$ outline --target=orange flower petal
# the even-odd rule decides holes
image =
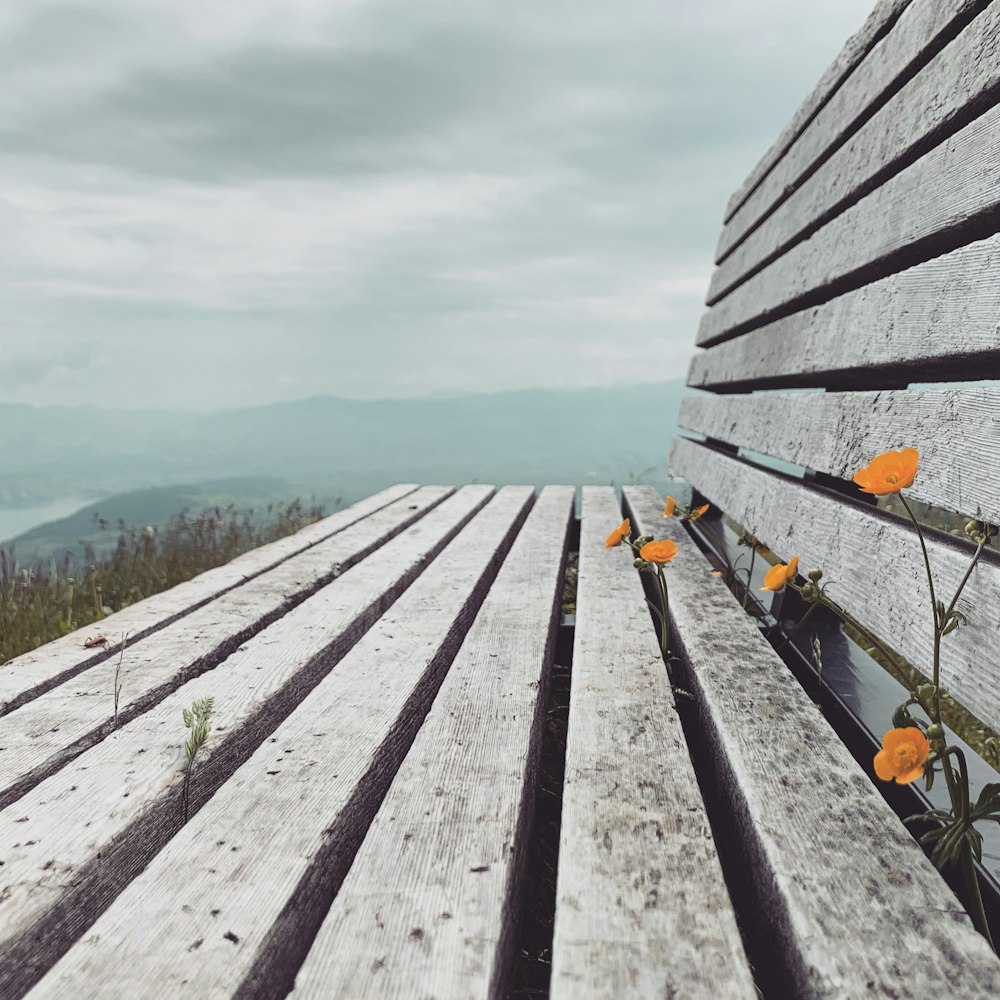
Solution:
[[[874,756],[874,769],[877,776],[880,780],[888,782],[894,778],[895,774],[894,770],[891,766],[889,756],[885,750],[881,750]]]
[[[797,574],[797,569],[799,562],[799,557],[795,555],[785,567],[785,575],[786,583],[792,581]]]
[[[631,532],[630,519],[626,518],[618,528],[614,529],[607,537],[604,544],[606,548],[619,546],[621,543]]]
[[[764,591],[780,592],[783,589],[788,581],[786,575],[786,566],[780,563],[771,567],[765,575],[763,585],[759,590]]]
[[[674,497],[667,495],[663,515],[665,517],[672,517],[676,509],[676,501]]]
[[[897,451],[888,451],[877,456],[865,467],[854,474],[853,480],[863,491],[875,495],[884,495],[897,494],[900,490],[911,486],[915,477],[919,461],[919,452],[910,446]]]
[[[688,518],[689,521],[695,521],[709,510],[709,504],[704,504],[691,512]]]
[[[647,562],[658,563],[662,564],[671,561],[677,553],[677,545],[669,539],[649,542],[642,546],[639,552],[639,557]]]
[[[901,784],[910,783],[921,776],[930,750],[929,741],[918,727],[893,728],[883,736],[882,749],[874,758],[874,767],[877,775],[881,780],[888,781],[894,779]]]

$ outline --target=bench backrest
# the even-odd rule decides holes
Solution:
[[[799,554],[803,570],[816,565],[837,585],[830,596],[927,675],[933,649],[929,604],[918,542],[906,520],[865,497],[851,481],[853,473],[883,451],[911,445],[921,452],[919,473],[908,495],[943,511],[947,530],[930,532],[930,561],[947,601],[964,573],[974,546],[960,532],[967,517],[1000,523],[1000,389],[983,381],[1000,375],[1000,4],[983,0],[883,0],[729,203],[688,384],[707,391],[683,402],[680,425],[707,438],[704,443],[678,437],[672,444],[671,466],[702,495],[768,544],[783,561]],[[941,679],[951,695],[995,733],[1000,725],[1000,559],[988,549],[957,606],[970,623],[950,636]],[[775,473],[736,455],[742,448],[803,466],[804,478]],[[966,382],[941,389],[913,383]]]

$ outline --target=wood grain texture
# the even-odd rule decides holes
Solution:
[[[730,196],[723,219],[728,222],[743,203],[780,160],[807,126],[856,69],[873,47],[892,27],[896,20],[912,0],[878,0],[862,28],[849,39],[834,61],[824,73],[816,87],[798,109],[778,137],[737,190]]]
[[[802,567],[820,567],[831,584],[828,595],[929,677],[932,667],[931,613],[924,568],[917,539],[911,528],[897,517],[806,486],[677,437],[671,448],[671,462],[677,473],[686,477],[706,498],[768,544],[783,560],[799,554]],[[948,635],[942,659],[941,681],[951,694],[994,730],[1000,729],[1000,691],[992,664],[1000,661],[1000,564],[988,552],[974,571],[957,606],[970,623]],[[927,541],[937,592],[950,598],[967,568],[971,551],[951,538],[934,533]]]
[[[118,722],[123,723],[143,712],[191,678],[214,667],[248,639],[424,515],[454,491],[451,487],[426,487],[356,523],[350,531],[338,533],[229,592],[126,650],[120,674],[121,694]],[[4,717],[0,755],[0,807],[4,807],[75,756],[110,733],[113,728],[113,686],[117,661],[107,661],[61,684]]]
[[[534,777],[540,746],[548,670],[553,648],[568,521],[572,513],[573,489],[547,486],[543,491],[494,583],[378,813],[295,982],[294,1000],[315,997],[389,998],[438,997],[505,997],[533,800]]]
[[[801,139],[753,197],[757,198],[771,183],[779,196],[791,192],[771,214],[730,253],[713,274],[706,302],[714,303],[755,272],[819,229],[822,225],[995,103],[1000,92],[1000,61],[995,57],[1000,41],[1000,7],[990,6],[897,92],[864,125],[797,187],[791,178],[800,166],[795,155],[802,145]],[[915,0],[853,78],[868,76],[876,78],[875,89],[921,55],[922,50],[986,5],[983,0],[966,0],[957,4],[943,4],[938,0]],[[848,84],[837,94],[847,102],[839,113],[850,115],[854,110]],[[750,200],[741,211],[750,209]]]
[[[100,997],[121,969],[123,994],[133,998],[183,995],[196,978],[205,996],[284,997],[300,962],[437,690],[472,622],[534,491],[515,487],[504,489],[356,645],[255,755],[237,772],[38,987],[32,997]],[[545,546],[545,540],[528,525],[528,545]],[[156,948],[150,948],[150,928],[156,928]]]
[[[0,665],[0,716],[12,710],[79,672],[117,655],[120,650],[120,637],[127,632],[129,645],[191,612],[224,593],[409,494],[417,488],[414,484],[399,484],[391,487],[331,515],[291,535],[250,551],[223,565],[127,607],[88,627],[80,629]],[[83,642],[87,635],[106,634],[113,643],[105,650],[83,649]]]
[[[639,531],[674,538],[680,550],[668,570],[676,647],[688,669],[678,681],[691,691],[713,768],[702,782],[719,796],[728,829],[741,850],[736,877],[747,879],[754,903],[748,930],[759,944],[758,970],[769,959],[768,978],[778,985],[770,995],[828,1000],[857,1000],[861,997],[892,997],[916,1000],[936,995],[985,1000],[1000,991],[1000,964],[929,861],[725,586],[709,574],[709,566],[679,523],[662,519],[663,498],[646,487],[625,487],[627,510]]]
[[[881,452],[906,446],[917,447],[921,455],[919,474],[906,496],[1000,525],[1000,386],[952,390],[838,393],[775,393],[714,397],[702,396],[685,398],[680,405],[679,425],[711,438],[773,456],[851,482],[854,473]]]
[[[433,580],[454,571],[454,547],[440,566],[431,561],[489,499],[492,487],[468,486],[438,506],[417,523],[250,640],[215,669],[189,682],[146,713],[79,757],[0,814],[0,996],[19,995],[40,978],[182,826],[183,740],[182,710],[208,694],[215,698],[211,741],[198,760],[192,776],[190,811],[192,815],[322,680],[373,623],[430,563]],[[476,522],[475,538],[482,538],[488,556],[499,540],[508,543],[530,497],[530,489],[509,492]],[[466,598],[476,592],[475,571],[484,572],[484,559],[473,559],[468,535],[459,550],[471,565],[461,578],[468,583]],[[277,748],[273,736],[263,754],[270,769],[288,764],[288,743]],[[261,787],[274,785],[266,774]]]
[[[551,989],[552,1000],[601,1000],[614,997],[756,997],[753,983],[663,661],[630,548],[606,550],[602,540],[622,517],[614,489],[584,486],[570,708],[559,857]]]
[[[1000,369],[1000,285],[995,278],[1000,266],[1000,237],[991,237],[849,292],[823,304],[785,317],[744,335],[697,353],[690,366],[688,385],[725,392],[785,386],[875,387],[917,381],[981,378]]]
[[[833,219],[812,236],[737,287],[703,316],[696,343],[705,347],[859,286],[997,232],[1000,189],[995,180],[1000,170],[1000,107],[994,107]]]

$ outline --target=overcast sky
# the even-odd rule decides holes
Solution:
[[[685,374],[725,202],[869,11],[873,0],[504,0],[2,0],[0,21],[0,401],[212,409],[333,393],[361,397],[656,381]]]

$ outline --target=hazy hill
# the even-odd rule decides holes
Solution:
[[[540,390],[402,400],[362,401],[328,397],[209,414],[125,411],[87,407],[0,406],[0,503],[41,501],[68,496],[107,495],[73,516],[36,528],[14,539],[19,557],[59,555],[83,540],[106,545],[114,540],[119,519],[129,525],[162,524],[184,507],[193,511],[234,502],[240,509],[313,496],[332,510],[335,497],[347,504],[395,482],[464,484],[468,482],[602,484],[639,480],[661,486],[665,483],[667,443],[675,430],[682,385],[680,381],[630,387],[562,391]],[[93,524],[96,511],[112,528],[102,533]]]
[[[82,555],[83,543],[89,543],[99,552],[114,547],[123,524],[128,527],[166,524],[172,516],[186,510],[194,514],[217,506],[222,509],[233,503],[244,513],[253,512],[253,520],[258,523],[265,516],[268,504],[280,504],[294,498],[294,492],[286,481],[276,477],[235,477],[226,479],[148,488],[112,495],[90,505],[67,517],[43,524],[12,539],[0,541],[4,548],[13,548],[20,562],[53,557],[60,559],[68,551],[75,555]],[[327,502],[327,511],[332,512],[334,504]]]
[[[620,481],[653,465],[661,470],[683,388],[679,381],[630,387],[577,390],[539,390],[418,399],[362,401],[328,397],[208,414],[122,411],[113,409],[0,406],[0,502],[100,491],[109,494],[151,486],[231,476],[274,476],[290,480],[295,491],[355,498],[394,481],[597,482]]]

